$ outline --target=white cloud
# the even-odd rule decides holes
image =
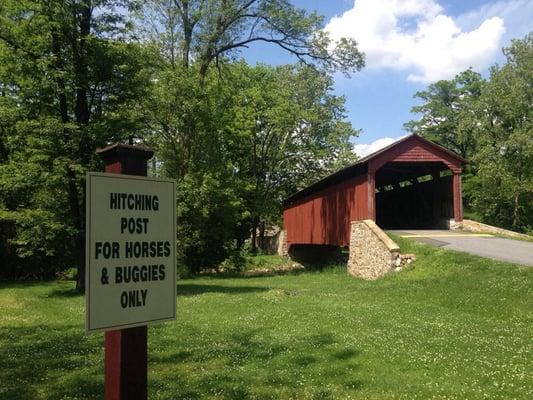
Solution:
[[[365,52],[367,59],[367,68],[391,68],[409,71],[408,80],[428,83],[441,79],[449,79],[459,72],[469,67],[480,69],[489,65],[500,50],[502,37],[505,33],[504,20],[494,13],[489,15],[469,30],[463,30],[454,18],[444,14],[442,6],[433,0],[356,0],[352,8],[340,16],[333,17],[326,26],[333,39],[344,37],[352,37],[358,42],[361,50]],[[474,19],[476,15],[472,15],[470,21]]]
[[[356,153],[360,158],[364,157],[389,145],[405,137],[406,135],[394,138],[390,137],[386,137],[378,139],[369,144],[354,144],[353,149],[354,153]]]
[[[526,35],[529,31],[533,30],[533,1],[529,0],[502,0],[484,5],[478,9],[468,12],[459,16],[456,21],[458,25],[463,29],[471,29],[482,21],[495,17],[499,17],[504,19],[506,31],[504,37],[504,41],[514,38],[521,38]]]

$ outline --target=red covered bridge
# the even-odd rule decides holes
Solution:
[[[284,201],[284,225],[288,247],[294,244],[304,244],[348,246],[350,241],[350,221],[372,219],[382,228],[423,228],[449,226],[450,221],[462,222],[461,172],[466,161],[455,153],[437,144],[416,135],[410,135],[380,150],[292,195]]]

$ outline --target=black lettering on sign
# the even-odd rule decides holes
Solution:
[[[122,268],[118,267],[115,270],[115,283],[122,283],[123,279],[122,274]]]
[[[118,242],[95,242],[95,260],[102,256],[105,259],[114,258],[119,258],[119,252],[120,246]]]
[[[156,265],[151,265],[150,268],[150,274],[154,279],[152,280],[160,280],[160,276],[159,278],[157,271],[158,266]]]
[[[161,264],[162,265],[120,266],[115,268],[115,283],[118,284],[122,283],[154,281],[163,280],[165,279],[165,267]]]
[[[147,297],[147,289],[140,290],[135,290],[123,291],[120,298],[121,308],[131,308],[145,306]]]
[[[156,257],[157,253],[157,243],[155,242],[150,242],[150,257]]]
[[[161,241],[139,242],[125,242],[125,258],[144,258],[165,257],[169,257],[171,252],[171,247],[169,241]]]
[[[134,210],[159,211],[159,200],[157,195],[138,194],[124,193],[119,193],[111,192],[110,195],[110,209],[125,209]]]
[[[147,227],[149,220],[148,218],[129,218],[121,217],[121,234],[123,234],[126,230],[130,235],[135,233],[140,234],[142,233],[147,234]]]
[[[143,255],[143,257],[146,257],[145,254],[148,254],[149,243],[147,242],[142,242],[142,251],[141,251]]]
[[[109,278],[107,268],[103,268],[101,272],[101,284],[109,284]]]

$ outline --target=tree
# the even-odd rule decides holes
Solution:
[[[424,102],[418,106],[414,106],[411,111],[421,115],[420,119],[410,121],[403,125],[407,130],[437,142],[457,153],[467,160],[475,151],[475,137],[477,117],[475,103],[481,94],[484,82],[480,74],[469,68],[451,80],[442,80],[428,86],[426,90],[418,92],[413,96],[420,99]]]
[[[342,116],[342,100],[329,93],[330,79],[326,73],[337,70],[347,73],[359,70],[364,64],[363,56],[351,39],[332,43],[323,31],[321,17],[298,9],[285,0],[153,0],[146,2],[130,0],[6,0],[0,3],[0,223],[3,229],[0,246],[8,247],[21,264],[23,259],[37,261],[26,266],[46,263],[46,271],[33,270],[33,277],[52,276],[59,270],[73,264],[78,268],[78,289],[84,286],[84,228],[85,171],[102,168],[94,149],[116,141],[142,141],[155,146],[157,157],[152,164],[154,173],[177,178],[180,193],[178,205],[178,229],[190,238],[180,250],[184,260],[199,267],[217,264],[233,250],[236,241],[249,226],[253,214],[264,219],[273,212],[261,210],[272,206],[250,198],[252,179],[259,179],[256,193],[275,183],[275,200],[289,184],[296,186],[296,176],[308,180],[314,167],[325,169],[349,155],[346,138],[353,132]],[[257,42],[272,43],[293,54],[309,68],[269,70],[259,86],[253,82],[253,68],[234,66],[238,50]],[[294,154],[291,158],[274,138],[266,154],[248,153],[252,139],[263,140],[266,131],[249,128],[235,116],[258,118],[266,125],[275,128],[276,136],[305,132],[307,143],[295,141],[289,148]],[[249,154],[264,161],[280,154],[298,161],[284,161],[294,172],[289,179],[273,168],[252,169]],[[277,90],[262,103],[251,93],[270,87]],[[242,88],[254,102],[252,112],[243,111],[247,106],[239,92]],[[290,113],[284,117],[271,114],[262,117],[268,106]],[[309,94],[298,79],[304,79],[315,92]],[[312,164],[307,158],[312,154],[320,158],[322,163]],[[287,87],[274,83],[271,79],[281,79]],[[231,80],[231,73],[247,83]],[[131,31],[132,21],[140,28]]]
[[[354,40],[344,39],[334,43],[322,29],[323,18],[314,13],[309,13],[294,7],[288,0],[150,0],[133,3],[133,20],[136,27],[136,35],[144,41],[154,44],[169,68],[163,67],[162,74],[158,79],[165,91],[170,91],[174,97],[161,92],[160,99],[164,99],[165,121],[158,121],[156,131],[163,134],[173,144],[166,149],[173,149],[172,161],[165,157],[171,163],[180,162],[179,170],[173,177],[180,179],[190,170],[198,151],[205,152],[205,143],[200,138],[205,120],[204,116],[209,98],[205,95],[210,89],[202,86],[212,84],[207,78],[210,66],[214,64],[223,80],[223,72],[240,50],[257,42],[263,42],[278,46],[297,57],[302,62],[327,71],[339,70],[347,73],[360,70],[364,64],[364,55],[358,51]],[[173,81],[173,86],[165,85],[165,81]]]
[[[320,177],[356,160],[349,139],[358,134],[345,119],[344,98],[333,95],[332,90],[333,82],[331,76],[304,65],[290,65],[273,68],[261,65],[252,68],[242,63],[234,67],[229,75],[232,81],[238,82],[235,89],[236,103],[234,122],[231,126],[235,136],[236,151],[235,163],[239,179],[246,183],[245,203],[250,214],[249,221],[252,234],[252,249],[256,248],[256,233],[259,227],[262,233],[266,224],[280,224],[281,201],[290,194]]]
[[[236,178],[234,168],[236,154],[230,150],[232,138],[229,128],[232,122],[234,97],[230,89],[230,81],[218,79],[214,71],[210,71],[202,84],[197,78],[180,68],[175,71],[167,70],[160,72],[151,94],[144,99],[143,106],[147,120],[145,140],[155,151],[153,166],[154,173],[177,179],[177,230],[179,238],[177,250],[179,261],[193,273],[203,269],[216,267],[233,251],[236,232],[245,212],[240,193],[241,182]],[[187,130],[194,125],[194,131]]]
[[[264,65],[253,67],[242,62],[225,64],[225,79],[220,79],[214,70],[209,73],[202,84],[187,74],[175,70],[164,74],[144,108],[150,117],[151,134],[146,136],[148,141],[157,151],[159,173],[176,178],[178,183],[178,230],[183,238],[178,245],[182,261],[196,272],[200,268],[215,267],[260,226],[269,223],[279,224],[282,199],[302,186],[333,170],[354,160],[349,139],[358,133],[345,121],[344,98],[332,94],[332,76],[303,65],[272,67]],[[185,115],[194,115],[195,138],[189,143],[184,128],[187,122]]]
[[[220,67],[221,62],[235,54],[239,50],[258,42],[273,44],[292,54],[301,62],[314,64],[329,71],[356,72],[364,66],[364,55],[357,49],[355,40],[344,38],[334,43],[323,29],[323,17],[294,7],[288,0],[150,0],[138,2],[136,8],[140,35],[156,43],[173,68],[180,66],[186,69],[195,61],[201,80],[205,77],[211,64]]]
[[[137,37],[157,47],[166,63],[158,78],[154,95],[149,98],[145,109],[150,110],[149,141],[157,150],[161,173],[177,179],[180,190],[192,190],[196,195],[183,194],[178,205],[178,229],[188,237],[197,238],[198,249],[192,242],[183,242],[183,259],[190,264],[193,259],[205,266],[212,266],[232,247],[226,241],[228,232],[241,243],[244,236],[261,221],[272,220],[279,211],[280,199],[290,185],[296,187],[297,176],[309,180],[317,166],[309,160],[321,152],[321,171],[334,162],[340,163],[339,153],[349,158],[347,138],[354,132],[341,116],[343,100],[327,93],[332,83],[327,73],[336,70],[347,73],[357,71],[364,65],[364,58],[353,40],[344,39],[334,44],[322,29],[322,17],[296,8],[287,0],[152,0],[137,3],[134,19]],[[307,81],[298,86],[296,73],[288,68],[275,71],[266,67],[256,70],[234,61],[240,50],[257,42],[271,43],[294,55],[307,69],[297,77]],[[206,232],[214,232],[208,224],[218,224],[221,214],[218,207],[203,196],[206,186],[215,191],[214,197],[233,205],[226,215],[232,215],[233,223],[227,226],[225,234],[216,234],[217,239],[205,237]],[[306,95],[310,108],[304,114],[305,83],[315,85],[318,92]],[[292,136],[297,128],[310,143],[298,143]],[[281,172],[292,170],[291,179]],[[223,181],[223,186],[214,185],[214,180]],[[209,259],[199,254],[214,254]],[[276,82],[279,78],[286,87]]]
[[[494,66],[490,72],[490,79],[481,95],[477,111],[477,144],[478,150],[474,157],[478,170],[476,180],[477,189],[474,195],[474,205],[485,220],[517,230],[526,231],[533,231],[533,34],[529,33],[523,40],[513,40],[510,46],[503,51],[508,61],[502,67]]]
[[[38,1],[34,0],[4,0],[0,6],[0,88],[4,100],[0,118],[3,161],[0,172],[0,192],[1,204],[17,227],[17,236],[13,241],[20,255],[53,254],[61,259],[61,265],[76,264],[78,272],[77,289],[84,290],[85,247],[84,238],[84,172],[100,165],[94,153],[96,148],[128,137],[139,123],[136,102],[144,93],[150,79],[143,61],[145,51],[137,45],[122,42],[124,17],[113,10],[123,1],[59,0]],[[27,212],[38,213],[33,227],[26,224]],[[42,223],[41,230],[34,225]],[[61,233],[54,236],[53,230]]]
[[[533,94],[533,33],[520,40],[513,40],[511,46],[503,50],[507,60],[503,66],[494,65],[490,70],[490,77],[486,81],[470,69],[463,72],[450,81],[440,81],[430,85],[427,90],[418,92],[415,96],[425,100],[422,105],[413,107],[413,111],[423,114],[420,120],[408,122],[405,126],[410,130],[437,141],[468,159],[467,172],[464,181],[464,192],[467,207],[487,223],[520,231],[531,231],[533,226],[533,128],[532,124]]]

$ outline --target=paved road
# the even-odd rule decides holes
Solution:
[[[493,259],[515,263],[524,265],[533,266],[533,242],[529,242],[502,238],[487,234],[479,234],[442,230],[391,230],[390,232],[404,237],[408,237],[418,241],[439,247],[466,252]]]

